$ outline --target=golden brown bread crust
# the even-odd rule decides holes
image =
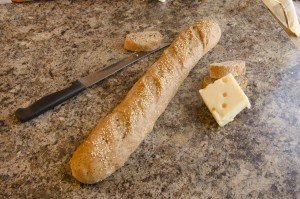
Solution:
[[[159,47],[163,39],[163,35],[160,32],[156,31],[146,31],[144,32],[140,32],[130,33],[127,35],[126,36],[124,44],[124,48],[131,51],[151,51]]]
[[[245,75],[246,69],[245,61],[239,60],[235,60],[233,61],[229,61],[218,63],[214,63],[210,64],[209,69],[211,79],[212,78],[218,79],[223,77],[230,73],[234,76],[238,76]]]
[[[134,85],[125,98],[111,113],[102,119],[92,131],[85,141],[78,147],[70,161],[71,165],[72,175],[81,182],[89,184],[97,182],[104,179],[118,169],[123,166],[131,154],[139,145],[148,133],[152,131],[155,122],[164,110],[177,91],[182,82],[204,54],[211,49],[218,43],[221,34],[220,27],[214,22],[206,20],[202,20],[197,22],[193,25],[180,33],[169,47],[163,52],[161,56]]]

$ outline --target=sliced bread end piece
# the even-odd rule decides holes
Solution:
[[[223,77],[230,73],[234,76],[238,76],[245,75],[246,70],[246,66],[245,61],[239,60],[235,60],[233,61],[229,61],[218,63],[214,63],[210,64],[209,69],[210,77],[213,78],[218,79]]]
[[[124,48],[131,51],[151,51],[159,47],[163,39],[163,35],[160,32],[156,31],[145,31],[143,32],[139,32],[129,33],[126,37],[124,45]]]

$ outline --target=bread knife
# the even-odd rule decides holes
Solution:
[[[25,108],[20,108],[16,110],[15,114],[19,121],[24,122],[28,121],[36,117],[49,110],[71,98],[75,96],[89,87],[108,77],[113,74],[127,66],[128,66],[150,55],[155,52],[160,50],[170,45],[169,43],[165,43],[158,48],[152,51],[144,52],[137,52],[133,53],[121,60],[115,63],[93,73],[72,82],[70,86],[64,89],[48,95],[43,97],[35,102],[29,106]]]

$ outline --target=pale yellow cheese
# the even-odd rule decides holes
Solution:
[[[200,94],[204,102],[209,109],[215,119],[220,126],[224,126],[231,121],[233,121],[234,117],[245,108],[250,108],[251,106],[248,98],[243,91],[231,73],[217,80],[212,84],[208,85],[205,89],[200,89]]]

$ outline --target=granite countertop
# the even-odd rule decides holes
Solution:
[[[220,0],[216,1],[202,0],[197,1],[169,0],[165,3],[152,0],[134,0],[130,1],[92,0],[83,1],[62,0],[58,1],[40,1],[22,4],[0,4],[0,198],[296,198],[300,197],[300,53],[260,0],[256,0]],[[203,57],[184,82],[164,113],[158,119],[153,130],[130,157],[125,166],[103,181],[93,185],[82,185],[71,176],[69,161],[72,154],[101,118],[110,112],[121,101],[132,86],[159,56],[158,52],[133,65],[92,87],[65,103],[27,123],[19,123],[14,116],[14,111],[20,107],[25,107],[41,97],[65,87],[78,78],[112,63],[129,54],[123,47],[124,36],[130,31],[159,30],[166,36],[165,41],[171,41],[177,32],[201,18],[216,20],[221,26],[222,36],[218,45],[209,53]],[[240,113],[234,121],[222,128],[218,126],[199,96],[198,92],[202,78],[207,75],[209,63],[236,59],[247,60],[247,76],[250,80],[246,93],[253,107]]]

